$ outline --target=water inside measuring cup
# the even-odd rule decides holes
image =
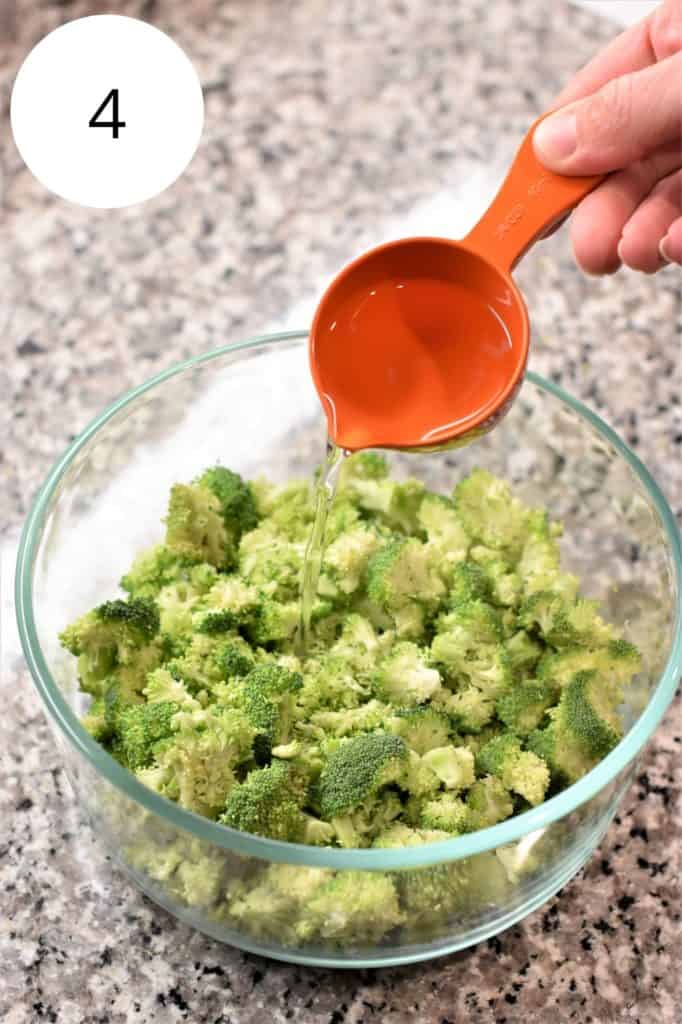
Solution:
[[[513,377],[517,360],[509,330],[498,305],[495,309],[481,296],[452,281],[429,277],[411,277],[403,279],[388,279],[347,297],[337,310],[334,321],[319,325],[318,361],[322,395],[328,417],[330,436],[337,446],[350,450],[387,446],[393,447],[437,444],[440,437],[464,430],[495,409]]]

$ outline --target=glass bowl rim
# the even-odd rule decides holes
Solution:
[[[635,724],[610,754],[582,779],[539,806],[484,830],[417,847],[390,849],[336,849],[283,842],[241,832],[188,811],[144,786],[132,773],[122,767],[85,731],[52,676],[38,640],[33,610],[33,567],[46,515],[57,486],[78,452],[116,413],[168,379],[227,354],[268,344],[305,340],[308,331],[290,331],[256,336],[244,341],[222,346],[171,366],[116,399],[83,429],[53,466],[33,502],[22,531],[16,563],[15,588],[16,615],[22,648],[32,677],[48,713],[69,742],[108,782],[130,799],[172,825],[226,850],[264,860],[341,870],[370,870],[407,869],[464,858],[508,844],[569,814],[609,783],[638,753],[654,731],[674,696],[682,661],[682,607],[678,596],[672,650],[656,687]],[[641,461],[602,419],[555,384],[530,371],[525,376],[541,390],[547,392],[585,419],[626,461],[647,492],[661,520],[673,561],[679,596],[682,582],[682,546],[676,521],[664,495]]]

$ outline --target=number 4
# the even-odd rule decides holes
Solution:
[[[107,95],[88,122],[89,127],[104,128],[111,128],[113,137],[117,139],[119,136],[119,129],[126,126],[127,123],[119,120],[119,90],[115,87]],[[105,121],[97,119],[104,111],[111,100],[112,106],[112,120]]]

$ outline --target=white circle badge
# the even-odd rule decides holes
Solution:
[[[31,172],[47,189],[72,202],[93,208],[120,208],[152,198],[169,186],[184,172],[195,152],[202,133],[204,113],[203,96],[197,73],[182,49],[164,33],[143,21],[123,16],[102,15],[81,18],[59,27],[38,43],[26,58],[17,75],[11,97],[11,124],[17,148]]]

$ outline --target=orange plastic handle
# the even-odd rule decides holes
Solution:
[[[549,114],[545,114],[532,125],[521,145],[503,183],[489,208],[471,231],[462,241],[467,248],[476,251],[503,270],[511,270],[529,249],[552,225],[573,208],[604,179],[605,175],[579,177],[559,175],[545,168],[535,156],[532,143],[533,134],[537,125]]]

